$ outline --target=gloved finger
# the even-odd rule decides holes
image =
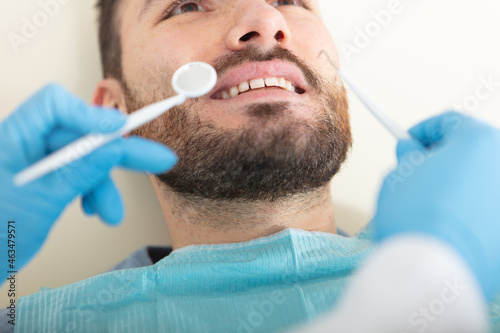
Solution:
[[[406,156],[411,153],[416,152],[423,152],[425,151],[425,147],[419,142],[415,140],[400,140],[398,143],[396,151],[397,158],[399,162]]]
[[[76,140],[82,136],[82,134],[73,130],[66,129],[62,129],[58,128],[49,134],[46,140],[44,147],[40,147],[40,152],[42,152],[42,158],[47,155],[62,148],[72,142]],[[35,160],[26,161],[20,165],[25,167],[30,164],[36,162]],[[15,168],[19,170],[19,167]],[[1,156],[0,161],[2,161]],[[36,143],[39,144],[39,142]],[[11,154],[8,155],[11,156]]]
[[[124,213],[124,206],[120,194],[113,181],[108,175],[98,186],[88,193],[82,198],[82,205],[84,206],[87,213],[91,212],[100,216],[102,220],[106,222],[110,225],[117,225],[122,221]]]
[[[131,137],[122,141],[123,153],[123,158],[120,165],[127,168],[139,171],[143,171],[155,174],[166,172],[176,164],[178,159],[175,153],[167,147],[159,143],[138,137]]]
[[[95,213],[92,208],[90,204],[89,200],[86,199],[86,197],[85,195],[82,199],[81,204],[82,204],[82,208],[84,212],[87,216],[91,216],[95,215]]]
[[[65,196],[72,198],[88,192],[98,186],[109,173],[113,167],[120,166],[143,172],[158,173],[167,171],[176,163],[177,158],[170,149],[158,143],[136,137],[132,137],[128,139],[120,138],[100,148],[88,155],[76,161],[57,170],[46,177],[43,178],[39,181],[47,181],[53,186],[57,181],[61,186],[61,191],[68,191]]]
[[[59,129],[50,134],[47,139],[46,146],[47,153],[51,153],[60,149],[81,137],[81,134],[73,130],[63,129]]]
[[[21,118],[25,122],[29,120],[28,124],[31,130],[37,133],[42,133],[46,134],[57,126],[85,133],[98,131],[103,133],[107,133],[116,130],[125,124],[126,118],[118,110],[87,105],[84,101],[70,93],[61,86],[54,84],[49,84],[43,88],[18,109],[15,119]],[[37,110],[36,114],[33,110]]]
[[[412,128],[409,131],[412,136],[426,147],[428,147],[434,144],[438,143],[455,130],[466,120],[471,118],[463,114],[456,112],[447,112],[441,115],[433,117],[418,124]]]
[[[0,131],[0,142],[4,143],[1,148],[7,150],[11,158],[32,161],[38,160],[43,156],[46,136],[57,127],[74,130],[83,134],[94,132],[108,133],[118,129],[126,122],[125,118],[118,110],[89,106],[80,99],[72,95],[63,88],[52,83],[42,89],[16,110],[2,125],[2,131]]]
[[[167,147],[154,141],[149,140],[138,137],[132,137],[125,139],[123,138],[115,143],[121,147],[118,148],[122,150],[123,157],[120,163],[120,166],[135,170],[153,173],[164,172],[172,167],[177,162],[177,158],[174,152]],[[57,150],[79,138],[78,134],[72,131],[66,130],[59,130],[51,135],[48,141],[49,151]],[[77,161],[74,164],[82,163]]]

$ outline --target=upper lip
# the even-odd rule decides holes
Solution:
[[[215,87],[210,93],[209,95],[213,97],[217,93],[221,91],[227,91],[231,88],[238,85],[243,82],[247,82],[254,79],[265,78],[283,78],[289,81],[297,88],[305,92],[307,87],[306,81],[302,72],[299,68],[290,63],[282,61],[267,61],[265,62],[250,62],[232,69],[221,77]]]

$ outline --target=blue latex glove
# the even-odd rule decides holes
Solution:
[[[377,240],[380,241],[397,234],[413,232],[420,233],[441,239],[452,245],[463,257],[477,277],[487,299],[491,300],[500,287],[500,131],[487,124],[458,113],[447,113],[426,121],[411,129],[410,133],[427,148],[415,141],[401,141],[398,147],[398,168],[385,179],[379,198],[377,211],[373,222]]]
[[[13,177],[16,173],[70,142],[90,132],[108,133],[118,129],[125,123],[125,117],[117,111],[88,106],[82,101],[74,97],[57,85],[49,85],[32,97],[0,125],[0,268],[2,277],[9,269],[4,269],[7,265],[8,247],[8,221],[15,221],[15,235],[16,251],[15,270],[21,269],[40,249],[54,223],[68,204],[81,195],[85,211],[89,214],[97,213],[105,222],[113,225],[119,223],[123,216],[123,206],[119,193],[109,175],[111,169],[116,166],[153,173],[165,172],[175,164],[177,159],[174,153],[163,145],[136,137],[118,139],[106,145],[87,156],[65,167],[22,187],[17,187],[12,183]]]

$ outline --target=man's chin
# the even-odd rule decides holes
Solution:
[[[184,146],[175,151],[179,154],[179,162],[171,172],[159,176],[159,180],[180,195],[189,198],[201,198],[219,201],[264,201],[271,202],[299,194],[307,193],[323,186],[330,181],[343,161],[348,147],[349,139],[343,138],[331,122],[325,120],[314,126],[294,121],[276,121],[272,118],[265,127],[251,126],[241,130],[216,130],[212,128],[201,126],[184,141]]]

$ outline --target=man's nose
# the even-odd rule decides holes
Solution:
[[[236,23],[229,33],[226,42],[229,49],[236,51],[244,49],[250,45],[253,45],[268,50],[273,48],[278,44],[284,48],[291,40],[291,33],[284,17],[280,11],[265,1],[251,1],[239,1],[240,5],[236,5],[234,9],[236,13]]]

